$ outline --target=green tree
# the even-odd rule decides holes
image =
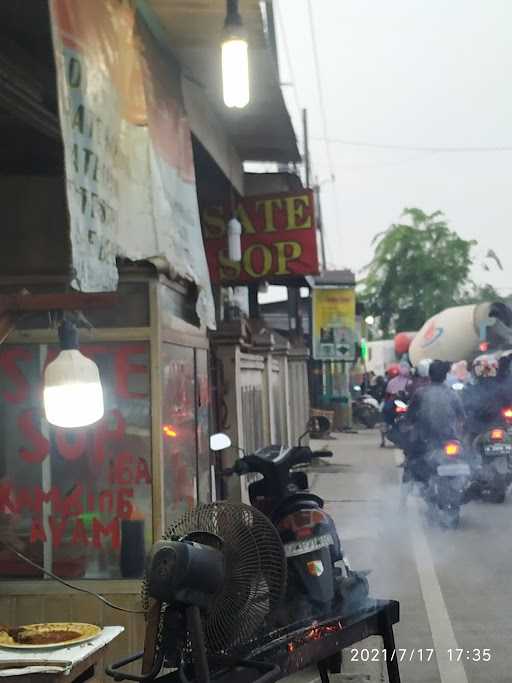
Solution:
[[[470,278],[470,270],[473,263],[472,250],[477,243],[473,240],[465,240],[448,227],[441,211],[428,214],[417,208],[407,208],[402,215],[402,222],[394,224],[374,238],[375,252],[371,263],[365,268],[366,276],[362,282],[360,297],[369,313],[378,318],[383,335],[387,336],[393,332],[418,330],[428,318],[445,308],[457,305],[499,298],[496,292],[490,285],[476,286]]]

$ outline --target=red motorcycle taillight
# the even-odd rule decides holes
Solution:
[[[444,452],[447,457],[458,457],[461,452],[461,444],[455,441],[451,441],[446,443],[445,443],[443,448]]]
[[[491,441],[498,442],[503,441],[505,436],[505,431],[500,428],[496,428],[491,430],[490,437]]]
[[[408,408],[407,407],[403,407],[399,406],[395,408],[396,413],[399,414],[403,414],[407,412]]]
[[[507,423],[512,423],[512,407],[508,407],[506,408],[505,408],[501,411],[503,416]]]

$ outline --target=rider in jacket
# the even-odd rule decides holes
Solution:
[[[429,466],[425,458],[430,447],[441,447],[444,442],[453,439],[461,439],[465,420],[465,415],[463,405],[458,393],[445,384],[446,377],[450,369],[450,364],[439,360],[434,360],[430,365],[429,370],[430,384],[419,389],[415,392],[408,409],[407,420],[411,428],[411,438],[406,452],[409,468],[415,478],[425,481],[429,475]]]
[[[473,361],[472,368],[473,382],[465,387],[462,397],[467,418],[470,436],[474,438],[488,427],[498,416],[505,401],[503,387],[498,377],[499,364],[494,356],[480,356]]]

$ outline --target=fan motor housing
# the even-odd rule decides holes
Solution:
[[[149,555],[147,568],[148,590],[149,595],[156,600],[167,603],[176,602],[186,605],[190,605],[207,608],[212,598],[222,589],[225,577],[224,558],[220,551],[208,546],[190,541],[160,541],[154,545]]]

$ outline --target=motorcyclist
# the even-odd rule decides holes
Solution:
[[[405,393],[410,377],[410,367],[405,363],[400,363],[398,373],[399,374],[390,379],[386,388],[386,393],[389,398],[396,398],[400,393]]]
[[[471,376],[467,367],[467,361],[462,360],[452,364],[451,368],[446,380],[448,385],[453,387],[455,385],[466,385],[469,381]]]
[[[498,376],[499,365],[497,359],[489,354],[477,357],[473,362],[472,367],[473,382],[467,385],[462,393],[462,399],[467,417],[469,433],[472,439],[483,431],[497,418],[504,402]]]
[[[430,384],[429,370],[432,360],[430,359],[423,359],[418,362],[415,370],[415,374],[408,383],[406,389],[406,393],[410,399],[413,397],[417,390]]]
[[[497,382],[499,386],[500,397],[502,403],[502,407],[508,407],[512,405],[512,375],[511,371],[512,353],[508,353],[503,355],[499,358],[498,365]]]
[[[375,379],[374,384],[370,386],[369,392],[380,404],[383,400],[385,395],[386,387],[386,381],[382,375],[378,375]]]
[[[392,429],[395,419],[395,399],[406,399],[406,390],[410,375],[410,370],[408,364],[402,363],[398,366],[398,374],[394,374],[387,384],[385,398],[382,410],[382,415],[388,431]],[[381,430],[381,447],[385,447],[385,435]]]
[[[412,476],[421,481],[427,481],[430,473],[429,465],[425,458],[430,447],[441,447],[443,443],[449,440],[462,438],[465,417],[464,408],[459,393],[452,390],[445,382],[451,363],[435,360],[430,364],[429,371],[430,384],[418,389],[415,393],[409,405],[407,416],[407,423],[410,427],[409,437],[405,453]]]

